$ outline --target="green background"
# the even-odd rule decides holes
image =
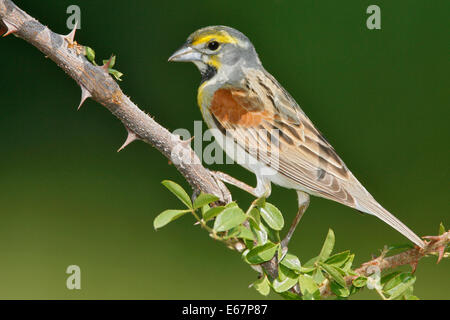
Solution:
[[[196,104],[196,93],[200,77],[193,64],[167,64],[167,59],[195,29],[216,23],[233,26],[247,35],[255,46],[265,66],[293,96],[346,162],[349,168],[382,204],[420,235],[436,234],[441,220],[449,226],[449,160],[448,1],[193,1],[30,1],[16,1],[27,12],[56,32],[66,34],[67,5],[78,4],[81,8],[81,27],[75,40],[96,49],[97,62],[113,53],[118,54],[116,68],[125,73],[121,86],[134,102],[170,130],[186,128],[193,132],[193,122],[201,117]],[[134,143],[120,153],[115,152],[127,136],[123,126],[103,107],[90,100],[77,112],[80,88],[51,61],[23,40],[9,36],[0,40],[1,75],[0,80],[0,298],[164,299],[168,298],[237,299],[262,297],[249,286],[257,274],[247,266],[236,253],[215,242],[187,216],[158,231],[153,230],[152,221],[159,212],[168,208],[181,208],[180,204],[159,182],[168,178],[188,187],[181,176],[158,151],[141,142]],[[356,264],[366,261],[385,244],[408,242],[402,236],[374,217],[362,216],[350,208],[314,197],[289,247],[304,261],[317,255],[329,227],[335,230],[338,250],[350,249],[356,252]],[[421,298],[450,298],[449,260],[436,265],[435,257],[419,262],[415,292]],[[296,210],[296,192],[275,187],[270,200],[281,209],[287,221],[291,221]],[[65,286],[67,265],[80,265],[82,274],[82,289],[70,291]],[[366,9],[371,3],[381,6],[382,30],[368,30]],[[254,176],[236,165],[212,165],[254,185]],[[244,208],[252,200],[250,196],[231,187],[234,197]],[[366,290],[358,298],[377,298],[376,293]]]

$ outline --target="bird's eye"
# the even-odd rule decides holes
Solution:
[[[216,41],[212,41],[210,42],[209,42],[207,46],[209,50],[214,51],[218,49],[219,45],[220,44]]]

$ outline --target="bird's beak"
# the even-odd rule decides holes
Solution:
[[[202,54],[189,46],[183,46],[173,54],[169,57],[168,61],[170,62],[174,61],[175,62],[187,62],[202,61]]]

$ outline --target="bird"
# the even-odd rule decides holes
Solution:
[[[199,69],[201,76],[201,83],[198,89],[197,101],[203,118],[219,145],[231,159],[256,175],[257,184],[254,188],[226,174],[217,172],[217,178],[246,190],[257,197],[269,197],[272,183],[288,189],[296,190],[298,198],[298,211],[287,234],[281,242],[281,247],[285,250],[301,218],[309,205],[310,195],[325,198],[377,217],[395,229],[422,249],[426,243],[397,218],[381,206],[350,171],[331,145],[314,125],[294,99],[263,66],[252,42],[242,33],[234,28],[219,25],[202,28],[192,33],[181,47],[169,57],[168,62],[192,62]]]

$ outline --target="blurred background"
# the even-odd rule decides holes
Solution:
[[[126,74],[120,84],[125,94],[169,130],[185,128],[193,132],[193,122],[202,118],[195,102],[200,75],[192,64],[169,64],[166,60],[185,40],[192,31],[208,25],[224,24],[239,29],[252,40],[264,65],[293,96],[342,157],[348,166],[378,201],[420,235],[435,235],[442,220],[449,227],[449,118],[448,1],[312,1],[154,1],[23,1],[15,1],[25,11],[56,32],[67,35],[67,6],[77,4],[81,9],[81,26],[75,40],[96,50],[97,63],[115,53],[117,57],[116,68]],[[45,299],[254,299],[263,298],[249,284],[256,279],[256,273],[243,262],[238,254],[213,241],[187,216],[158,231],[153,230],[152,221],[157,214],[168,208],[180,208],[181,204],[159,182],[165,179],[174,180],[190,190],[181,176],[158,151],[141,142],[134,143],[119,153],[115,152],[127,137],[123,125],[100,105],[89,99],[77,113],[81,88],[50,60],[23,40],[9,36],[0,40],[1,77],[0,82],[0,107],[0,298]],[[324,199],[314,198],[289,247],[304,261],[318,254],[329,227],[336,232],[336,250],[351,249],[356,255],[356,265],[367,260],[386,244],[408,242],[401,235],[374,217],[361,215],[351,209]],[[450,298],[449,260],[436,265],[435,257],[419,261],[415,294],[421,298]],[[296,212],[296,192],[274,187],[270,201],[279,207],[289,223]],[[81,290],[66,289],[66,267],[72,264],[81,266]],[[366,9],[372,3],[381,7],[381,30],[368,30]],[[236,165],[211,166],[255,185],[255,176]],[[236,200],[245,208],[253,197],[230,186]],[[366,290],[358,298],[378,298],[376,294]]]

